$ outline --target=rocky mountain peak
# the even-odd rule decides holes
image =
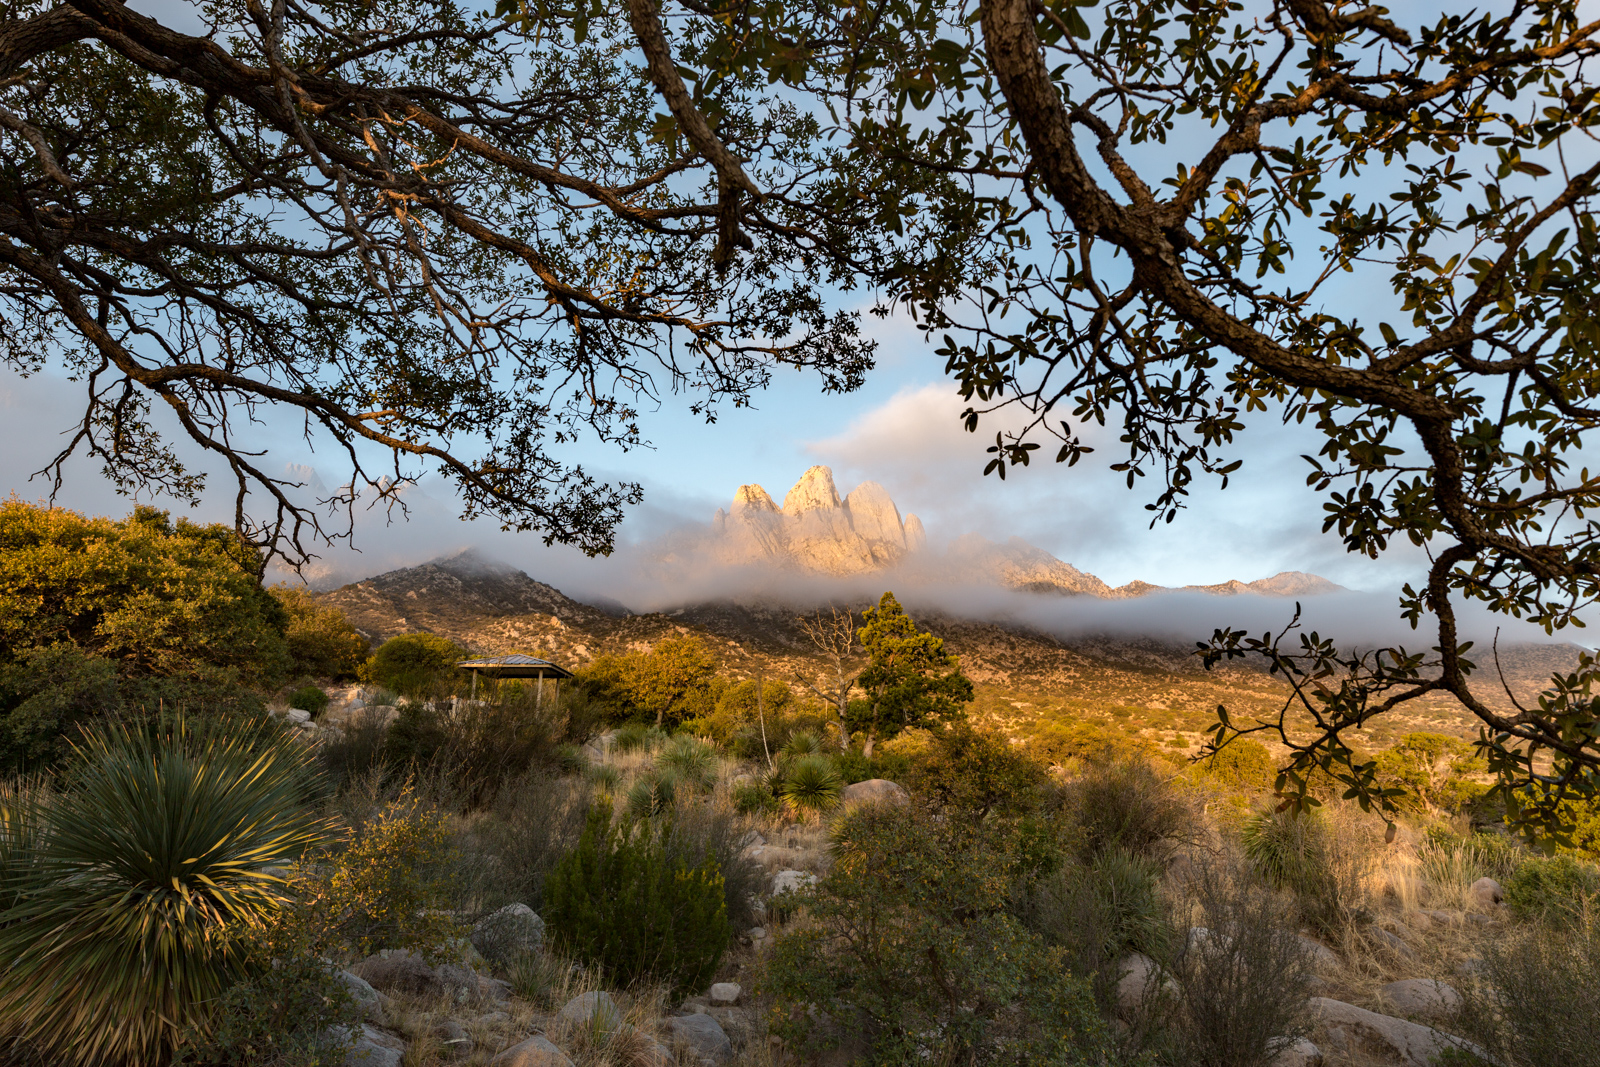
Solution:
[[[825,466],[811,466],[786,495],[782,511],[789,517],[796,518],[809,511],[831,511],[841,508],[841,500],[833,480],[831,469]]]

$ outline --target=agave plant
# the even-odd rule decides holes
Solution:
[[[181,722],[163,730],[135,731],[123,726],[101,726],[76,746],[66,789],[34,812],[33,840],[23,856],[9,851],[21,822],[7,818],[5,863],[9,905],[0,916],[0,1038],[33,1047],[47,1061],[93,1065],[166,1064],[183,1040],[207,1034],[211,1012],[226,988],[246,972],[237,931],[272,922],[283,904],[282,883],[265,869],[291,862],[324,839],[331,828],[308,801],[313,776],[311,751],[267,734],[212,728],[191,729]]]
[[[717,779],[717,757],[715,749],[705,742],[685,734],[674,739],[657,758],[657,763],[672,772],[681,784],[692,790],[706,791],[714,787]]]
[[[627,798],[627,813],[636,818],[647,818],[660,815],[672,809],[675,803],[677,782],[676,777],[669,771],[660,771],[648,774],[638,779],[630,789]]]
[[[807,755],[797,759],[790,765],[782,787],[781,796],[791,811],[802,817],[826,812],[839,804],[844,785],[843,777],[828,757],[821,755]]]

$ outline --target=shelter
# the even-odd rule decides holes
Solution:
[[[542,707],[544,681],[547,676],[553,679],[558,688],[560,679],[572,679],[573,673],[546,660],[520,654],[478,658],[459,661],[456,668],[472,671],[472,698],[476,699],[478,675],[481,670],[495,680],[538,678],[536,703]]]

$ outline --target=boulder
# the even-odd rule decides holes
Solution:
[[[721,1027],[735,1049],[743,1048],[750,1044],[755,1032],[750,1014],[745,1009],[734,1007],[710,1007],[703,1013],[716,1020]]]
[[[543,920],[526,904],[513,902],[480,919],[474,926],[470,936],[471,945],[487,960],[503,962],[521,954],[537,953],[542,947],[545,928]]]
[[[572,1062],[560,1049],[542,1035],[535,1035],[503,1051],[490,1060],[491,1067],[572,1067]]]
[[[1463,915],[1459,912],[1455,912],[1439,909],[1423,909],[1419,912],[1428,917],[1432,922],[1449,927],[1456,927],[1462,925],[1465,920]]]
[[[808,872],[796,870],[782,870],[775,875],[773,881],[773,896],[789,892],[796,892],[801,891],[813,885],[817,881],[816,876]]]
[[[572,998],[560,1010],[557,1017],[564,1022],[574,1025],[592,1027],[597,1036],[607,1034],[617,1029],[623,1023],[622,1012],[609,993],[602,991],[591,991]]]
[[[291,708],[287,710],[285,714],[291,723],[302,724],[309,722],[312,717],[310,712],[302,709]]]
[[[1375,945],[1389,949],[1402,958],[1408,960],[1415,959],[1416,953],[1405,941],[1395,934],[1387,930],[1374,927],[1367,931],[1369,938]]]
[[[490,1028],[494,1028],[509,1024],[512,1020],[510,1015],[503,1011],[494,1011],[477,1016],[473,1021],[475,1025]]]
[[[902,804],[908,801],[909,797],[905,789],[893,781],[882,779],[871,779],[846,786],[841,793],[841,805],[847,811],[863,805],[878,804]]]
[[[1337,969],[1341,964],[1340,957],[1330,949],[1315,940],[1300,935],[1299,941],[1311,960],[1314,970],[1321,972]]]
[[[1327,1027],[1343,1030],[1348,1039],[1352,1035],[1359,1040],[1380,1047],[1396,1057],[1407,1067],[1432,1067],[1433,1061],[1448,1049],[1458,1048],[1486,1059],[1488,1055],[1470,1043],[1421,1024],[1380,1014],[1329,998],[1315,997],[1308,1002],[1311,1009]]]
[[[740,852],[767,844],[765,837],[757,830],[751,829],[742,836],[736,847]]]
[[[1133,953],[1120,960],[1118,966],[1117,1003],[1124,1012],[1137,1012],[1162,981],[1159,965],[1151,958],[1139,953]]]
[[[1419,1017],[1437,1020],[1449,1019],[1460,1007],[1462,1002],[1460,994],[1451,985],[1432,979],[1408,979],[1389,983],[1380,989],[1380,994],[1398,1015],[1405,1017]]]
[[[1474,882],[1471,886],[1469,891],[1476,904],[1481,907],[1488,908],[1504,900],[1504,889],[1494,878],[1484,877]]]
[[[1301,1037],[1283,1046],[1278,1052],[1271,1062],[1271,1067],[1322,1067],[1324,1060],[1321,1050],[1307,1038]]]
[[[730,1007],[737,1004],[742,993],[741,987],[738,983],[724,982],[712,984],[709,993],[709,1001],[711,1006]]]
[[[758,942],[764,940],[767,936],[767,930],[763,927],[753,927],[747,932],[747,936],[753,941]]]
[[[344,1062],[345,1067],[401,1067],[406,1049],[405,1042],[364,1023],[357,1032],[344,1027],[332,1027],[328,1032],[331,1043],[349,1047]]]
[[[801,850],[774,845],[761,844],[750,847],[745,854],[747,858],[759,864],[771,872],[795,868],[805,863],[810,857]]]
[[[362,1018],[370,1023],[383,1023],[383,999],[381,994],[368,982],[359,976],[345,970],[335,970],[335,976],[348,988],[353,1000],[362,1008]]]
[[[470,1055],[474,1048],[474,1043],[467,1031],[461,1024],[451,1019],[445,1019],[436,1025],[433,1032],[435,1037],[448,1057],[454,1059]]]
[[[719,1022],[708,1014],[694,1014],[664,1019],[663,1024],[671,1035],[675,1044],[683,1044],[704,1064],[717,1065],[728,1063],[733,1057],[732,1044]]]
[[[381,954],[365,959],[350,969],[353,973],[381,991],[428,997],[445,997],[460,1003],[475,1000],[482,996],[481,980],[469,967],[451,964],[431,967],[418,955],[405,951]]]

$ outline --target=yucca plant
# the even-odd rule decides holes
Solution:
[[[838,805],[844,785],[842,776],[828,757],[820,755],[808,755],[796,759],[790,766],[783,783],[781,795],[785,803],[791,811],[802,818],[828,811]]]
[[[590,763],[588,756],[579,746],[571,744],[563,744],[556,747],[554,754],[555,761],[560,770],[566,773],[582,773],[589,767]]]
[[[589,780],[601,791],[614,794],[621,780],[621,771],[616,765],[607,763],[595,763],[588,766],[586,773]]]
[[[42,809],[31,845],[4,855],[9,904],[0,917],[0,1040],[21,1043],[49,1061],[97,1066],[167,1064],[180,1043],[206,1036],[221,994],[247,970],[238,931],[271,923],[283,904],[282,884],[264,869],[288,863],[325,838],[331,828],[308,801],[314,780],[311,751],[271,735],[219,725],[194,729],[181,722],[159,730],[138,731],[122,726],[99,726],[75,746],[65,788]],[[7,841],[15,841],[21,822],[8,820]]]
[[[673,808],[676,798],[677,779],[669,770],[650,773],[639,778],[630,789],[627,798],[627,809],[630,816],[642,819],[664,814]]]
[[[714,787],[717,779],[717,754],[712,746],[696,738],[686,735],[675,738],[656,758],[657,764],[671,772],[680,784],[692,790],[705,791]]]
[[[823,745],[820,736],[812,731],[798,731],[789,737],[782,750],[782,754],[796,758],[811,755],[821,754]]]
[[[617,730],[612,741],[612,749],[620,754],[640,749],[646,748],[649,740],[649,732],[646,727],[636,724],[624,726]]]

